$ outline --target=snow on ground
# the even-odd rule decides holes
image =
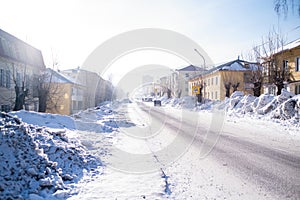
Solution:
[[[52,129],[25,123],[18,118],[8,114],[1,113],[0,118],[0,161],[0,199],[27,199],[36,200],[65,198],[72,194],[72,190],[75,183],[79,181],[85,174],[90,173],[90,175],[99,173],[99,168],[102,162],[97,158],[89,155],[84,146],[81,145],[79,141],[72,137],[68,137],[69,131],[66,129]],[[41,123],[41,120],[46,119],[49,115],[45,117],[41,114],[28,113],[27,118],[24,110],[18,113],[23,116],[23,119],[30,119],[31,115],[37,122]],[[61,116],[56,116],[48,120],[52,122],[58,117],[59,120],[66,119],[66,125],[69,125],[69,119]],[[65,121],[59,121],[62,123]]]
[[[137,149],[144,149],[144,153],[148,153],[164,147],[172,135],[166,132],[157,138],[153,137],[144,144],[126,136],[121,130],[129,130],[133,127],[137,127],[141,130],[146,129],[152,122],[148,115],[139,109],[137,105],[127,102],[129,110],[126,114],[116,110],[122,103],[107,103],[95,108],[80,112],[70,117],[65,116],[24,111],[12,112],[8,115],[3,113],[0,117],[0,160],[0,199],[30,199],[34,200],[51,199],[160,199],[196,199],[200,196],[210,199],[217,198],[237,199],[244,198],[248,199],[261,197],[265,193],[238,180],[233,174],[226,170],[226,165],[220,166],[212,160],[207,159],[197,160],[194,154],[197,150],[192,148],[179,160],[168,167],[164,168],[165,172],[157,171],[138,175],[117,171],[109,167],[109,161],[112,156],[111,147],[113,145],[133,153]],[[289,148],[289,144],[299,141],[299,133],[300,95],[294,95],[284,90],[281,96],[275,96],[265,94],[257,97],[237,92],[224,101],[211,101],[198,105],[193,97],[186,97],[179,99],[163,99],[163,108],[174,116],[180,117],[182,108],[198,112],[203,124],[209,125],[212,109],[226,109],[227,115],[223,129],[233,133],[248,130],[245,134],[236,136],[251,138],[260,137],[262,142],[283,150]],[[167,188],[172,191],[168,196]],[[252,130],[255,123],[256,130]]]

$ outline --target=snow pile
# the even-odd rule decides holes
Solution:
[[[118,105],[104,104],[106,105],[99,106],[95,108],[91,108],[80,112],[74,115],[73,114],[74,120],[74,122],[77,130],[86,131],[97,132],[102,133],[109,132],[113,132],[118,126],[116,122],[116,120],[111,120],[111,116],[116,113],[112,108],[117,106]]]
[[[30,199],[34,200],[66,198],[70,193],[72,188],[72,184],[77,182],[81,178],[85,172],[97,173],[97,168],[101,165],[101,161],[87,154],[86,150],[77,140],[67,137],[67,131],[63,130],[43,128],[23,123],[20,119],[7,114],[1,113],[0,118],[0,199]],[[24,117],[23,119],[28,119]]]
[[[243,96],[242,92],[236,92],[231,95],[229,102],[226,106],[226,110],[229,115],[236,114],[246,114],[262,116],[262,115],[267,116],[273,119],[290,120],[294,124],[299,125],[300,101],[300,95],[296,95],[296,96],[292,93],[288,92],[287,90],[283,89],[281,95],[277,96],[272,95],[268,94],[264,94],[259,97],[251,96],[253,95],[247,95]]]

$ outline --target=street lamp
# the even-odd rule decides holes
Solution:
[[[204,56],[196,49],[193,50],[198,53],[202,58],[204,62],[204,69],[206,69],[206,62]]]

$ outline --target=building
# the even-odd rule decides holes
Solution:
[[[257,64],[241,60],[238,59],[221,65],[213,68],[207,71],[200,75],[190,79],[189,84],[189,95],[193,95],[192,88],[193,90],[193,86],[197,86],[201,88],[201,94],[204,99],[217,100],[224,100],[226,96],[229,97],[235,90],[242,91],[246,94],[253,94],[253,85],[251,80],[252,72],[260,69]]]
[[[79,68],[64,70],[60,72],[68,77],[71,77],[77,83],[86,87],[86,90],[84,90],[84,103],[83,108],[85,109],[94,107],[99,105],[101,102],[106,101],[110,101],[114,99],[114,93],[113,86],[111,82],[105,80],[96,73]]]
[[[177,88],[178,92],[178,97],[188,96],[189,94],[189,81],[191,78],[201,74],[205,71],[204,69],[193,65],[190,65],[181,69],[177,69],[176,72],[178,72],[177,79],[174,83],[178,85],[173,87]]]
[[[47,108],[46,112],[49,113],[59,114],[64,115],[68,115],[76,113],[84,109],[84,92],[86,89],[85,87],[75,82],[72,78],[68,77],[61,73],[48,68],[47,71],[48,77],[44,84],[49,84],[49,97],[47,101]]]
[[[12,110],[15,104],[16,95],[15,90],[16,88],[20,90],[24,87],[22,91],[26,91],[25,108],[28,110],[33,110],[37,111],[38,107],[38,100],[35,88],[35,83],[33,80],[45,69],[45,65],[43,59],[41,51],[35,48],[21,40],[10,34],[0,29],[0,99],[1,111],[8,111]]]
[[[272,55],[272,59],[264,59],[270,62],[264,62],[264,93],[277,94],[278,88],[282,87],[287,89],[287,90],[296,94],[300,94],[300,38],[294,41],[285,45],[277,50]],[[279,80],[277,84],[276,79]]]

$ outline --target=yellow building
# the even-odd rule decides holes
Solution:
[[[68,115],[76,113],[84,109],[84,100],[83,95],[85,90],[83,86],[75,83],[75,81],[74,81],[60,73],[50,69],[47,69],[51,77],[51,80],[45,84],[50,84],[50,92],[49,97],[47,101],[47,108],[46,112],[51,113],[57,114]]]
[[[284,46],[278,53],[274,54],[274,57],[277,63],[282,66],[282,70],[286,70],[288,71],[286,80],[285,81],[286,86],[287,90],[296,94],[300,94],[300,39],[298,39]],[[270,88],[264,88],[268,90]],[[273,90],[276,89],[275,87]]]
[[[200,86],[202,95],[205,99],[216,100],[224,100],[226,96],[230,96],[234,90],[242,91],[246,94],[253,94],[253,85],[251,81],[252,72],[258,69],[258,67],[255,63],[251,63],[246,61],[239,60],[235,60],[219,66],[215,67],[200,75],[193,78],[189,81],[189,95],[193,95],[192,90],[193,86]],[[229,90],[224,87],[229,86]]]

